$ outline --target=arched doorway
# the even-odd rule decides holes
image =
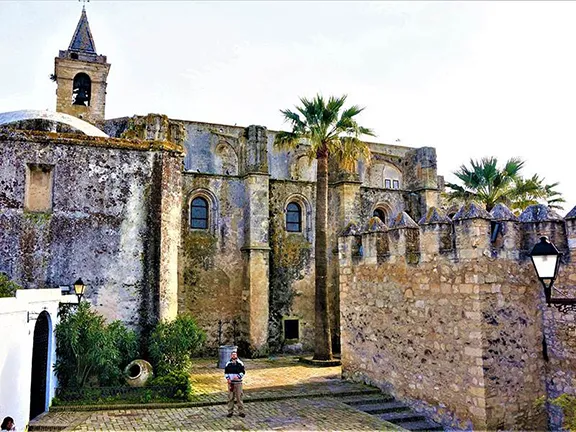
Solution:
[[[50,319],[47,312],[43,311],[38,317],[34,331],[31,377],[30,402],[30,420],[34,418],[45,411],[46,407],[47,380],[50,331]]]

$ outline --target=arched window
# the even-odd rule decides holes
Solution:
[[[208,229],[208,204],[207,200],[201,197],[198,197],[192,200],[190,211],[190,224],[191,228],[196,229]]]
[[[90,106],[91,92],[91,79],[87,74],[83,73],[79,73],[74,77],[73,86],[73,91],[72,104],[75,105]]]
[[[385,211],[380,208],[376,208],[373,213],[373,217],[378,217],[385,225],[386,223],[386,215]]]
[[[302,214],[300,205],[294,202],[288,204],[286,211],[286,230],[289,232],[302,232]]]

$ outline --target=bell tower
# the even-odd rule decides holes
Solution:
[[[56,111],[76,116],[99,127],[103,125],[105,116],[106,82],[110,67],[105,56],[96,54],[95,44],[90,29],[85,8],[83,7],[80,19],[69,46],[67,50],[61,50],[55,60],[55,66],[54,79],[57,84],[56,96],[57,95]]]

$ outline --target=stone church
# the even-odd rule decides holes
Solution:
[[[238,343],[243,355],[307,351],[313,348],[314,308],[314,236],[315,164],[306,159],[306,141],[294,151],[279,151],[272,145],[276,132],[256,124],[242,127],[174,119],[159,114],[105,119],[106,87],[111,65],[97,51],[84,10],[67,50],[60,51],[55,60],[56,112],[18,111],[0,114],[0,270],[24,288],[65,288],[81,277],[87,285],[87,299],[108,319],[118,319],[144,332],[159,320],[190,313],[208,334],[206,352],[213,352],[219,344]],[[562,418],[559,408],[535,403],[540,399],[576,394],[576,289],[576,206],[563,218],[544,205],[530,206],[518,217],[500,203],[490,213],[472,203],[446,215],[439,208],[443,180],[437,174],[435,149],[369,143],[373,157],[370,164],[359,162],[356,173],[342,172],[336,165],[329,168],[329,294],[333,347],[341,348],[343,377],[378,386],[444,425],[464,430],[559,430]],[[542,236],[547,236],[560,252],[553,295],[547,302],[529,257]],[[18,290],[18,294],[55,293],[50,301],[57,302],[59,290],[33,291]],[[25,300],[45,309],[36,297]]]
[[[84,9],[67,50],[58,51],[52,78],[56,85],[56,113],[27,111],[0,114],[0,269],[24,288],[62,287],[81,277],[87,285],[87,297],[108,319],[119,319],[141,330],[159,319],[189,312],[208,333],[207,350],[214,350],[218,344],[238,343],[246,354],[258,355],[270,351],[304,351],[312,349],[314,320],[314,247],[315,162],[307,160],[305,141],[296,151],[279,151],[273,147],[275,132],[257,124],[245,127],[172,119],[156,114],[109,119],[105,117],[107,80],[112,67],[105,55],[98,54]],[[336,166],[330,172],[329,258],[331,325],[336,350],[340,345],[338,235],[351,221],[362,227],[375,215],[389,227],[419,220],[430,206],[438,205],[438,181],[435,149],[369,143],[373,157],[370,164],[360,163],[355,174],[341,172]]]

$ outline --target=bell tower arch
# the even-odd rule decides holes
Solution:
[[[67,50],[61,50],[55,60],[55,66],[54,79],[57,84],[56,96],[57,94],[56,111],[72,115],[97,126],[101,127],[105,118],[105,106],[107,79],[110,67],[105,56],[97,54],[94,42],[89,25],[85,8],[83,7],[81,16],[69,46]]]

